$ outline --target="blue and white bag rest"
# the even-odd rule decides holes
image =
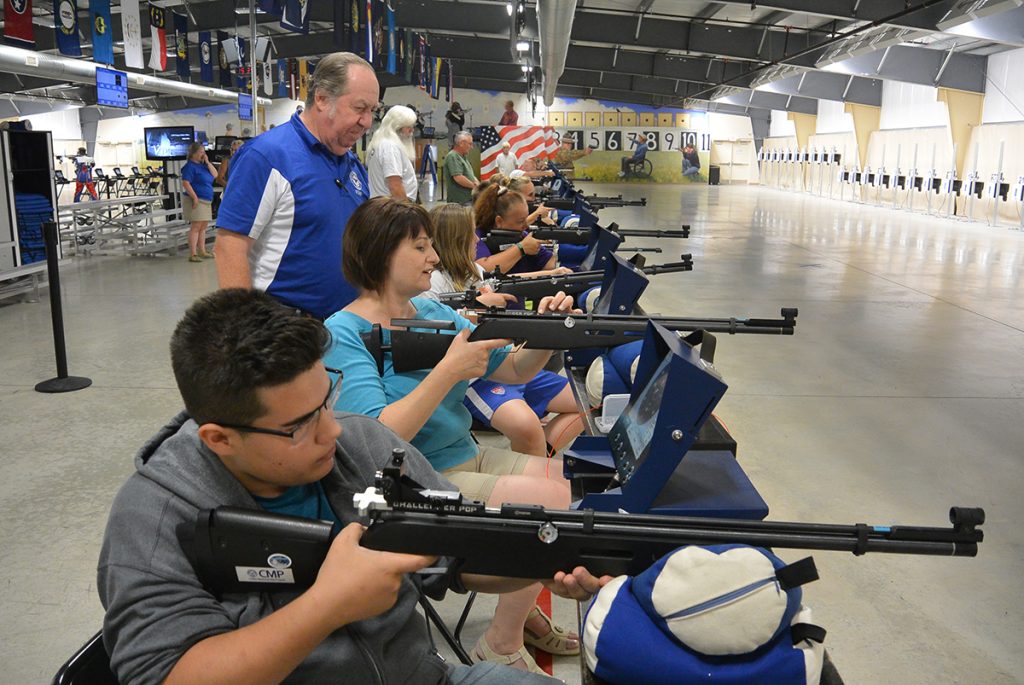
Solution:
[[[789,565],[764,549],[740,545],[685,546],[664,557],[637,577],[619,576],[600,591],[587,613],[582,644],[589,669],[608,685],[686,685],[690,683],[717,683],[729,685],[818,685],[824,656],[824,630],[812,624],[811,610],[801,605],[801,585],[818,577],[811,557]]]

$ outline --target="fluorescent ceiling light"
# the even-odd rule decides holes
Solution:
[[[511,2],[507,2],[506,5],[506,10],[509,17],[513,14],[513,6]]]
[[[529,66],[525,65],[521,65],[521,68],[524,73],[528,72],[530,68]]]
[[[526,51],[530,49],[530,43],[526,41],[520,41],[516,43],[516,47],[517,51],[522,52]]]

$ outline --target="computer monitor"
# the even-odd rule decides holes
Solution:
[[[226,150],[230,148],[231,144],[239,138],[236,136],[215,136],[215,143],[214,148],[219,149]]]
[[[253,102],[251,94],[240,93],[238,97],[238,109],[239,119],[243,121],[251,121],[253,118]]]
[[[205,146],[209,143],[207,132],[205,131],[196,130],[194,133],[194,138],[196,142],[200,142]]]
[[[97,67],[95,73],[97,92],[97,105],[124,108],[128,108],[128,81],[126,72],[101,67]]]
[[[194,139],[194,126],[170,126],[168,127],[144,128],[144,137],[147,159],[155,161],[162,161],[183,160],[187,159],[188,150]]]

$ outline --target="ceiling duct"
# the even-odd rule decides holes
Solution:
[[[937,24],[937,28],[944,32],[1015,45],[1024,45],[1024,0],[959,0]]]
[[[564,70],[577,0],[537,0],[537,16],[540,47],[540,60],[543,73],[543,99],[545,106],[549,107],[554,103],[555,91],[559,80]]]
[[[95,71],[98,65],[87,61],[31,51],[16,47],[0,45],[0,70],[15,74],[53,79],[58,81],[88,84],[95,84]],[[129,86],[153,92],[214,102],[236,104],[238,100],[238,93],[222,89],[202,86],[127,71]],[[259,105],[268,107],[272,101],[266,98],[259,98]]]
[[[887,26],[878,28],[851,36],[836,43],[828,49],[816,63],[816,67],[820,69],[832,64],[860,56],[869,54],[924,37],[930,34],[927,31]]]

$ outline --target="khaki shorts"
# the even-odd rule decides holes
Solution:
[[[191,199],[186,195],[182,196],[183,216],[185,220],[191,222],[208,221],[212,221],[212,202],[200,199],[198,204],[195,208]]]
[[[532,456],[497,447],[481,446],[476,457],[442,472],[444,476],[456,486],[465,497],[487,502],[499,477],[507,475],[521,475]]]

